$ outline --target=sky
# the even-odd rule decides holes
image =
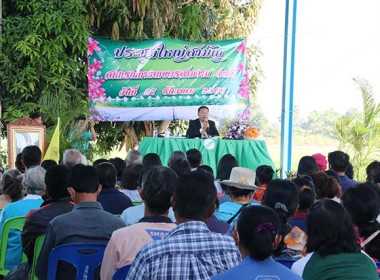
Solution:
[[[367,79],[372,85],[376,101],[380,101],[380,0],[298,0],[295,66],[294,93],[294,105],[298,107],[302,117],[306,117],[312,110],[324,111],[333,107],[338,113],[344,113],[350,108],[361,108],[361,95],[351,78],[358,77]],[[260,60],[260,64],[264,72],[264,76],[258,90],[257,95],[259,106],[271,122],[278,122],[281,115],[284,36],[285,12],[285,0],[263,0],[263,6],[259,13],[259,21],[250,39],[255,43],[260,45],[263,55]]]

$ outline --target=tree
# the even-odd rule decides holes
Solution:
[[[361,180],[365,180],[365,168],[373,160],[379,159],[380,151],[380,144],[378,140],[380,133],[380,122],[379,118],[380,108],[380,104],[374,101],[372,87],[368,81],[362,78],[355,78],[353,79],[361,93],[363,105],[363,110],[355,114],[351,113],[337,119],[334,125],[335,134],[339,138],[340,142],[339,148],[351,155],[351,163],[353,164],[354,168],[355,177]]]
[[[61,139],[66,139],[74,118],[84,112],[88,112],[87,89],[86,45],[88,35],[108,37],[117,40],[138,40],[160,38],[175,38],[199,42],[213,40],[239,38],[247,38],[256,23],[261,0],[240,1],[236,0],[133,0],[129,1],[119,0],[3,0],[3,33],[0,39],[1,48],[0,59],[0,73],[2,80],[0,91],[3,110],[2,122],[8,123],[35,110],[41,111],[48,127],[54,128],[56,116],[60,116],[64,126]],[[136,123],[127,125],[122,123],[100,123],[96,125],[96,130],[99,135],[96,152],[101,153],[108,152],[116,145],[130,141],[124,130],[130,129],[139,137],[144,135],[144,131],[153,129],[151,123]],[[261,72],[257,60],[261,51],[255,46],[247,46],[250,54],[251,84],[251,93],[255,91]],[[69,143],[61,143],[63,150]]]

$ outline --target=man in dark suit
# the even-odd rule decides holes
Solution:
[[[192,120],[190,121],[188,131],[187,129],[186,137],[191,138],[195,138],[197,137],[202,138],[206,138],[210,137],[219,136],[219,134],[217,130],[214,122],[210,120],[208,120],[209,111],[208,107],[204,106],[202,106],[198,108],[198,119]]]

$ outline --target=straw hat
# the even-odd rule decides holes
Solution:
[[[223,184],[241,189],[253,190],[257,190],[264,189],[259,187],[254,184],[255,182],[256,175],[255,171],[252,170],[248,168],[240,167],[234,167],[231,172],[229,180],[224,180],[220,182],[223,183]]]

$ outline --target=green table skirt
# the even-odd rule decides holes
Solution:
[[[145,137],[137,149],[144,155],[148,153],[155,153],[159,155],[163,165],[167,166],[168,159],[173,152],[178,150],[186,152],[188,150],[193,148],[197,149],[202,153],[203,163],[213,168],[215,174],[216,174],[218,163],[222,156],[226,154],[231,154],[235,156],[239,162],[239,166],[250,168],[254,170],[261,165],[271,165],[275,171],[274,164],[268,153],[265,141],[261,140],[236,140],[214,139],[215,144],[215,148],[209,150],[204,147],[204,139],[163,138],[159,138]]]

